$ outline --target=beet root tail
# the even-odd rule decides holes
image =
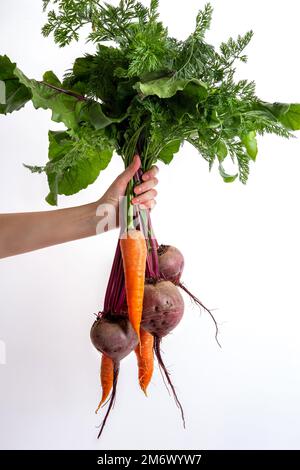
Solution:
[[[192,294],[182,282],[180,282],[176,285],[179,287],[191,298],[193,302],[201,308],[205,310],[210,316],[215,326],[215,339],[217,343],[220,348],[222,347],[220,343],[218,338],[219,332],[218,324],[214,316],[210,310],[195,296]]]
[[[116,398],[116,394],[117,386],[119,371],[119,364],[115,364],[114,368],[114,372],[113,385],[111,395],[107,403],[109,403],[107,411],[103,420],[100,426],[100,430],[97,437],[99,439],[103,431],[110,413],[114,405]]]
[[[163,376],[166,380],[171,389],[175,402],[178,407],[180,411],[184,429],[185,427],[185,420],[184,411],[182,406],[179,400],[173,384],[171,380],[170,375],[165,365],[161,355],[161,351],[160,347],[161,343],[161,338],[155,335],[154,340],[154,351],[161,371]]]

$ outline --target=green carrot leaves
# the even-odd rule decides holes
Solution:
[[[214,162],[218,162],[220,176],[227,183],[238,179],[245,184],[249,175],[250,163],[256,160],[258,152],[257,136],[270,133],[287,138],[293,136],[292,131],[300,130],[300,104],[267,103],[256,97],[255,82],[245,80],[235,81],[235,61],[247,62],[245,51],[253,35],[252,31],[221,43],[218,49],[205,42],[205,33],[210,28],[213,9],[209,3],[196,15],[196,28],[186,39],[181,41],[169,36],[166,26],[159,19],[158,0],[152,0],[148,8],[136,0],[120,0],[117,5],[94,0],[42,0],[49,19],[42,30],[45,36],[52,34],[59,47],[78,39],[82,26],[89,26],[88,39],[96,44],[96,52],[76,59],[72,69],[68,71],[61,82],[51,70],[45,73],[42,81],[30,80],[5,56],[0,56],[0,78],[6,89],[6,102],[0,104],[0,113],[4,114],[20,109],[30,99],[36,108],[52,110],[52,120],[65,124],[66,130],[58,133],[49,131],[49,162],[43,167],[30,167],[31,171],[47,173],[50,190],[48,203],[57,204],[57,194],[72,194],[91,184],[110,161],[113,150],[120,154],[126,164],[131,161],[133,153],[139,151],[143,167],[145,171],[158,160],[169,164],[185,140],[194,146],[212,169]],[[232,175],[225,170],[228,158],[237,166]]]

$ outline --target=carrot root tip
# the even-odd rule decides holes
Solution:
[[[109,405],[107,411],[103,420],[100,426],[100,430],[97,437],[99,439],[102,433],[106,423],[108,417],[115,402],[116,396],[116,392],[118,379],[119,371],[119,364],[114,364],[114,371],[113,386],[111,395],[109,399]]]
[[[95,409],[95,414],[97,414],[104,402],[104,400],[101,400],[96,410]]]

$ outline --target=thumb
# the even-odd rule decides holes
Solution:
[[[135,155],[132,162],[125,170],[120,176],[125,183],[126,181],[126,184],[131,180],[141,165],[141,161],[139,155]]]

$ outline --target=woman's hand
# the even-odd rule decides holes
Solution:
[[[141,166],[141,162],[139,156],[136,155],[132,163],[124,172],[119,175],[99,201],[99,203],[109,204],[113,205],[116,211],[118,211],[119,203],[120,198],[125,195],[127,185]],[[158,169],[155,165],[150,170],[144,173],[142,177],[143,182],[134,188],[134,192],[136,196],[132,199],[132,204],[139,204],[141,209],[153,209],[156,203],[155,198],[157,194],[155,187],[158,183],[157,177]]]
[[[81,206],[63,209],[40,212],[33,212],[10,214],[0,214],[0,258],[12,256],[50,246],[95,235],[117,227],[118,223],[119,203],[120,198],[125,195],[127,185],[141,165],[140,159],[137,155],[131,164],[124,172],[119,175],[99,201]],[[143,182],[134,189],[136,196],[132,199],[132,204],[139,204],[141,208],[153,209],[155,202],[155,197],[157,193],[154,188],[158,182],[156,176],[158,169],[154,166],[142,176]]]

